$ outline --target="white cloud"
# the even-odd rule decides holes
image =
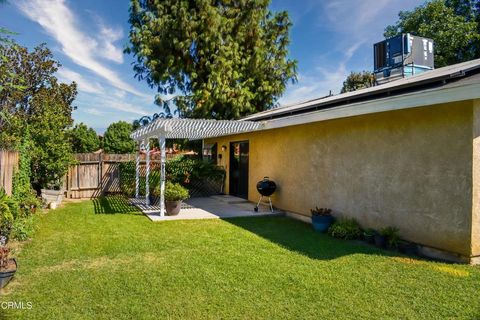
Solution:
[[[90,92],[88,93],[104,94],[104,88],[100,84],[86,80],[82,75],[76,72],[65,67],[61,67],[57,72],[57,74],[60,80],[66,82],[70,82],[74,81],[77,83],[79,91]]]
[[[315,76],[303,75],[299,75],[298,87],[292,87],[279,101],[281,105],[287,105],[321,97],[329,94],[331,89],[333,94],[338,93],[342,84],[348,73],[346,69],[345,64],[341,64],[340,66],[334,69],[322,66],[315,68]]]
[[[37,0],[30,0],[16,2],[17,6],[27,17],[41,25],[48,34],[58,41],[62,52],[79,65],[90,70],[106,80],[113,86],[119,89],[129,92],[138,96],[146,96],[124,81],[120,77],[117,73],[107,67],[96,58],[99,57],[107,58],[114,61],[119,62],[124,61],[119,56],[119,50],[114,47],[113,42],[118,40],[119,35],[117,31],[103,27],[103,32],[106,37],[104,41],[100,43],[96,39],[89,36],[80,30],[76,24],[76,18],[66,4],[64,0],[53,0],[49,1]]]
[[[83,111],[89,114],[95,115],[97,116],[101,116],[105,114],[105,113],[95,108],[86,108],[88,109],[84,109]]]
[[[100,51],[100,55],[105,58],[113,61],[119,63],[123,63],[123,52],[120,48],[115,46],[114,43],[122,38],[123,34],[121,28],[116,29],[112,28],[102,25],[100,29],[100,34],[102,38],[102,48]]]
[[[79,107],[78,111],[84,111],[88,113],[93,114],[91,109],[95,109],[103,114],[110,113],[114,113],[118,114],[120,111],[131,115],[140,116],[148,115],[152,113],[148,111],[144,108],[140,107],[141,103],[138,103],[139,98],[128,97],[122,98],[118,98],[113,95],[108,96],[106,95],[90,95],[85,99],[79,99],[77,103]],[[110,109],[110,112],[106,111]]]

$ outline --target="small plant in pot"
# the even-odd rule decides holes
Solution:
[[[364,239],[367,243],[374,244],[375,242],[375,236],[378,232],[375,230],[371,228],[367,228],[369,229],[364,230],[363,235]]]
[[[326,233],[333,222],[334,219],[332,215],[332,210],[328,208],[320,208],[316,207],[315,209],[311,209],[311,215],[312,223],[314,230],[324,233]]]
[[[150,205],[154,205],[158,203],[160,198],[160,188],[161,187],[157,186],[150,191],[149,196],[149,201]]]
[[[173,183],[169,181],[166,182],[165,193],[164,198],[165,196],[166,215],[177,215],[180,211],[181,205],[183,201],[189,198],[189,194],[188,190],[177,183]]]
[[[10,250],[6,244],[6,237],[2,236],[0,239],[0,288],[5,287],[14,275],[17,269],[17,264],[15,259],[10,257]]]
[[[400,240],[399,234],[399,229],[395,227],[387,227],[381,230],[381,234],[385,237],[386,241],[388,247],[392,249],[396,249]]]

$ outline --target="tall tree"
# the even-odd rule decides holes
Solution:
[[[6,116],[0,120],[0,147],[16,148],[27,126],[30,131],[32,142],[31,158],[32,174],[32,179],[37,189],[52,186],[59,187],[61,179],[72,162],[71,150],[69,142],[66,136],[66,131],[72,124],[72,104],[77,92],[75,83],[67,84],[59,83],[54,75],[60,65],[53,57],[49,49],[42,45],[31,51],[16,44],[0,45],[0,54],[5,58],[0,61],[0,70],[6,70],[4,76],[10,85],[4,87],[0,92],[0,112]]]
[[[69,138],[72,148],[73,152],[78,153],[87,153],[97,151],[100,147],[100,140],[97,134],[93,128],[87,127],[84,123],[80,123],[75,125],[68,133]]]
[[[284,91],[289,80],[296,81],[296,61],[288,59],[289,31],[292,25],[287,12],[271,13],[268,8],[270,0],[244,0],[240,1],[220,0],[216,1],[194,0],[131,0],[130,19],[130,46],[125,50],[136,57],[134,69],[139,80],[146,80],[151,87],[156,87],[160,94],[179,94],[167,101],[162,100],[157,95],[157,103],[170,112],[170,102],[174,103],[183,117],[190,117],[224,119],[234,119],[273,107]]]
[[[115,153],[120,154],[127,153],[131,153],[135,151],[135,141],[129,137],[133,130],[132,124],[124,121],[120,121],[111,124],[107,129],[104,135],[103,143],[104,151],[107,153]]]
[[[349,92],[354,91],[365,88],[372,87],[375,82],[375,78],[372,73],[367,71],[361,72],[351,72],[350,74],[343,83],[342,90],[341,88],[341,93]]]
[[[424,4],[411,11],[401,11],[399,14],[399,19],[397,23],[389,26],[385,29],[385,37],[389,37],[404,33],[409,33],[430,38],[434,40],[435,44],[435,67],[441,67],[469,60],[480,57],[474,48],[476,43],[480,38],[477,28],[477,22],[469,18],[471,14],[471,9],[465,7],[463,1],[450,1],[453,6],[455,2],[459,4],[456,10],[446,4],[445,0],[434,0]],[[457,12],[466,15],[466,16],[457,14]]]

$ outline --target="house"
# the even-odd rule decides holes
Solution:
[[[242,121],[259,123],[260,127],[249,132],[213,137],[204,140],[204,145],[215,147],[217,163],[225,167],[227,172],[225,192],[255,202],[259,197],[255,184],[266,175],[279,186],[272,199],[275,206],[285,211],[292,217],[309,221],[310,209],[317,206],[332,208],[336,216],[353,217],[365,228],[398,227],[402,238],[420,244],[424,254],[457,261],[480,262],[480,60],[474,60],[427,72],[374,87],[265,111],[246,117]]]

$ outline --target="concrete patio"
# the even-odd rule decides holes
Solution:
[[[227,195],[218,195],[216,196],[197,198],[192,198],[185,201],[179,214],[175,216],[160,216],[160,205],[152,205],[146,206],[143,198],[134,199],[130,199],[130,203],[138,208],[152,221],[182,220],[203,219],[220,219],[240,217],[272,216],[285,214],[282,211],[274,209],[273,214],[267,204],[260,204],[258,212],[253,211],[255,204],[244,199]]]

